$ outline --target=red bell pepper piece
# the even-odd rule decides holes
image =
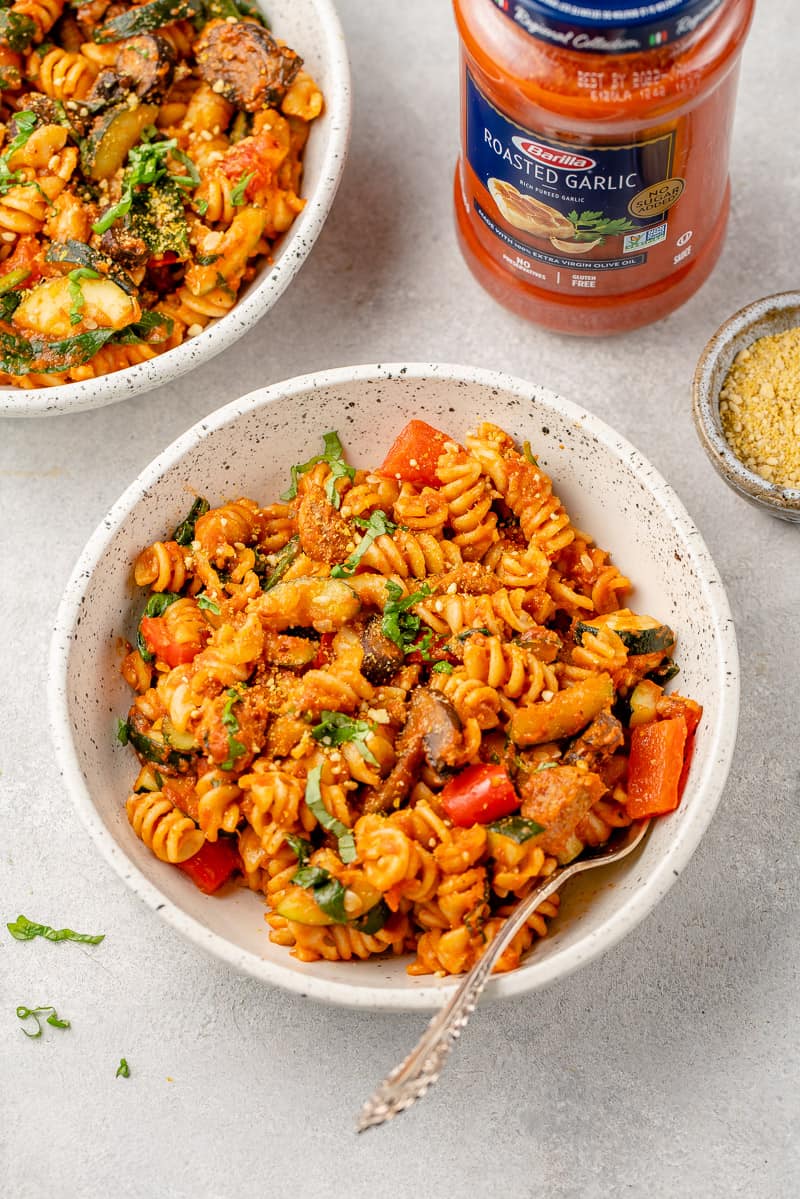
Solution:
[[[212,894],[228,881],[234,872],[241,869],[241,860],[237,849],[232,841],[221,838],[215,842],[207,841],[197,853],[185,861],[178,864],[178,868],[188,875],[198,888],[205,894]]]
[[[171,639],[167,623],[163,617],[142,617],[140,624],[141,635],[151,653],[173,667],[191,662],[198,652],[203,648],[199,642],[176,642]]]
[[[479,763],[468,767],[453,778],[441,793],[442,806],[454,825],[461,827],[470,827],[477,823],[488,823],[517,810],[521,801],[504,766],[491,763]]]
[[[322,669],[328,665],[332,659],[333,655],[332,645],[335,635],[332,631],[320,634],[319,647],[312,663],[312,669]]]
[[[454,440],[423,421],[414,419],[409,422],[391,446],[378,473],[399,478],[403,481],[419,486],[439,486],[439,481],[436,471],[437,461],[446,444]]]
[[[670,812],[677,808],[680,797],[679,785],[684,765],[684,755],[687,739],[687,725],[682,716],[637,726],[632,732],[628,771],[627,815],[633,820],[656,816]]]

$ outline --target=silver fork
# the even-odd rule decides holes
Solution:
[[[433,1018],[417,1045],[403,1062],[390,1073],[363,1105],[357,1125],[358,1133],[380,1125],[402,1112],[423,1096],[440,1077],[450,1052],[475,1009],[495,963],[507,945],[539,906],[565,882],[576,874],[622,860],[641,844],[651,821],[645,820],[629,826],[621,840],[610,843],[597,853],[558,869],[520,902],[482,956],[464,978],[449,1000]]]

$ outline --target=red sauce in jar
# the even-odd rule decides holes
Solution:
[[[729,210],[729,148],[741,48],[751,20],[754,0],[485,0],[454,0],[462,54],[462,149],[455,180],[455,206],[460,245],[473,274],[494,297],[515,312],[558,332],[591,335],[621,332],[662,318],[688,299],[706,279],[721,252]]]

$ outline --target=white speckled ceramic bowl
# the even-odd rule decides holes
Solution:
[[[98,379],[31,390],[0,387],[0,416],[45,416],[101,407],[166,384],[232,345],[271,308],[291,282],[309,254],[331,209],[345,164],[351,121],[351,93],[349,65],[344,35],[332,0],[255,0],[267,13],[273,33],[298,50],[325,95],[325,110],[312,125],[304,156],[304,171],[301,192],[307,203],[285,236],[278,243],[271,262],[265,263],[228,315],[209,324],[202,333],[154,359]]]
[[[410,365],[344,368],[276,384],[230,404],[193,427],[150,465],[122,496],[92,536],[68,584],[57,618],[50,663],[50,710],[57,755],[67,788],[102,853],[138,895],[195,944],[254,976],[322,1001],[365,1008],[430,1009],[441,1004],[453,981],[408,977],[403,959],[303,964],[269,941],[260,898],[242,889],[222,898],[204,897],[182,872],[155,859],[130,829],[123,807],[137,768],[133,753],[115,742],[115,721],[129,706],[130,694],[119,674],[118,636],[133,637],[144,596],[132,584],[131,565],[140,548],[165,534],[186,513],[193,487],[215,502],[245,494],[269,501],[285,487],[291,465],[308,459],[326,429],[338,429],[352,463],[376,464],[402,426],[416,416],[460,437],[481,418],[496,422],[520,440],[529,439],[577,525],[611,548],[619,565],[636,583],[633,606],[658,615],[678,632],[681,690],[703,702],[705,713],[684,798],[677,812],[656,823],[644,848],[634,859],[570,882],[550,936],[537,945],[521,969],[490,981],[489,996],[506,997],[544,987],[608,950],[648,914],[684,869],[720,800],[733,753],[738,715],[738,662],[734,630],[722,581],[696,528],[670,487],[634,448],[591,414],[541,387],[499,374],[452,366]]]

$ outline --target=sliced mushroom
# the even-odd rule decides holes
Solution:
[[[425,757],[430,767],[440,773],[456,765],[462,746],[462,727],[460,719],[454,707],[444,695],[425,689],[418,689],[412,698],[411,711],[414,718],[424,727],[423,744]]]
[[[594,770],[624,744],[624,736],[621,722],[609,712],[602,712],[572,744],[563,759],[565,764],[572,765],[582,762],[586,764],[590,770]]]
[[[145,264],[150,255],[150,251],[144,240],[125,228],[118,221],[106,230],[101,239],[100,246],[102,251],[120,265],[130,270],[135,269]]]
[[[415,781],[423,760],[438,773],[454,766],[462,746],[461,723],[453,707],[443,695],[418,687],[413,693],[409,705],[407,722],[396,744],[397,757],[394,767],[385,780],[368,795],[365,801],[365,812],[385,812],[397,807],[405,800]]]
[[[364,654],[361,671],[371,684],[379,686],[388,682],[399,667],[404,663],[404,652],[382,632],[382,617],[374,616],[365,625],[360,638],[361,644]]]
[[[278,45],[265,28],[250,21],[212,21],[205,28],[195,47],[196,60],[203,79],[238,107],[253,112],[268,106],[279,104],[302,65],[302,59],[288,47]]]
[[[154,33],[132,37],[123,42],[117,56],[114,69],[128,84],[139,98],[157,102],[164,98],[173,81],[176,58],[173,48],[164,38]]]

